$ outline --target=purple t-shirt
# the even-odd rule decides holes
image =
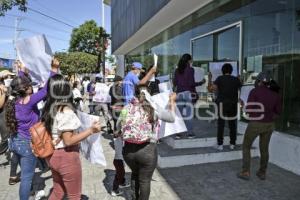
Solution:
[[[183,92],[185,91],[196,92],[196,91],[195,87],[199,85],[199,84],[196,83],[194,77],[194,69],[191,67],[189,66],[184,69],[184,73],[182,74],[178,73],[177,69],[175,72],[174,83],[177,89],[176,90],[177,93]]]
[[[46,97],[47,93],[47,82],[44,87],[36,93],[32,94],[28,103],[26,104],[21,104],[21,100],[17,100],[16,104],[15,105],[15,113],[17,121],[17,130],[18,136],[20,136],[23,138],[29,139],[31,138],[29,130],[34,124],[38,122],[39,118],[39,111],[37,107],[37,104]],[[50,76],[51,77],[57,73],[51,71]],[[19,76],[23,76],[25,74],[21,73],[20,72]]]
[[[270,90],[270,89],[265,86],[259,86],[251,90],[251,91],[248,98],[248,102],[255,103],[261,103],[264,107],[264,112],[249,112],[249,117],[253,118],[258,118],[263,115],[263,118],[259,120],[252,120],[255,121],[262,122],[269,123],[267,122],[272,122],[275,120],[275,116],[280,114],[281,112],[281,99],[279,95],[275,92]],[[260,109],[260,107],[255,105],[247,105],[247,109]]]

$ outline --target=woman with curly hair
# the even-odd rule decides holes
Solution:
[[[31,136],[29,130],[34,124],[38,122],[39,118],[39,112],[37,106],[38,103],[46,97],[47,93],[47,85],[36,93],[33,93],[32,84],[29,78],[25,75],[26,71],[25,67],[22,65],[19,70],[19,76],[14,78],[11,83],[11,94],[7,103],[6,120],[6,124],[9,130],[12,134],[11,141],[12,151],[17,154],[20,160],[21,172],[21,182],[19,190],[19,196],[20,200],[27,200],[29,199],[32,180],[34,174],[36,163],[36,158],[33,154],[30,144]],[[54,58],[51,64],[51,76],[58,72],[59,65],[59,61]]]

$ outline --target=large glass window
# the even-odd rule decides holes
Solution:
[[[167,29],[131,52],[127,56],[128,60],[139,59],[143,62],[151,64],[153,52],[159,55],[160,74],[170,74],[176,66],[180,56],[184,53],[193,53],[194,66],[202,67],[207,70],[209,61],[230,60],[239,61],[240,66],[244,83],[254,83],[253,79],[260,71],[268,71],[278,83],[281,88],[280,94],[283,102],[283,112],[277,122],[276,125],[277,130],[300,136],[300,23],[300,0],[226,0],[222,1],[213,1],[208,5]],[[242,36],[243,40],[239,41],[239,31],[241,27],[233,27],[198,39],[191,43],[192,39],[237,22],[242,20]],[[239,46],[243,49],[239,52]]]

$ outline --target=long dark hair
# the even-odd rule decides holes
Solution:
[[[146,99],[145,95],[140,91],[144,90],[148,91],[148,88],[145,86],[137,86],[136,91],[136,95],[134,95],[138,98],[139,102],[141,102],[143,110],[148,114],[148,119],[149,123],[151,123],[153,127],[155,121],[154,118],[154,110],[152,106],[150,104]]]
[[[31,88],[30,81],[27,77],[15,77],[12,81],[10,85],[11,89],[10,90],[10,95],[6,104],[6,111],[5,115],[6,125],[11,134],[15,134],[17,131],[17,121],[15,113],[16,113],[15,106],[17,101],[22,98],[26,97],[27,95],[26,91],[27,91],[30,86]]]
[[[45,105],[42,112],[42,120],[45,124],[47,131],[51,132],[52,130],[53,120],[57,113],[58,112],[62,112],[65,107],[67,106],[71,108],[73,110],[75,110],[75,107],[73,103],[72,87],[68,81],[61,75],[60,74],[56,74],[48,80],[48,88],[46,100]]]
[[[177,72],[180,74],[183,74],[185,69],[185,68],[189,66],[189,61],[193,60],[192,59],[192,56],[189,54],[184,54],[180,59],[178,63],[178,65],[176,71]]]

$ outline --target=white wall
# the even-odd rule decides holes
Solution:
[[[271,139],[270,146],[270,162],[280,167],[297,174],[300,175],[300,137],[298,137],[278,132],[274,132]]]

